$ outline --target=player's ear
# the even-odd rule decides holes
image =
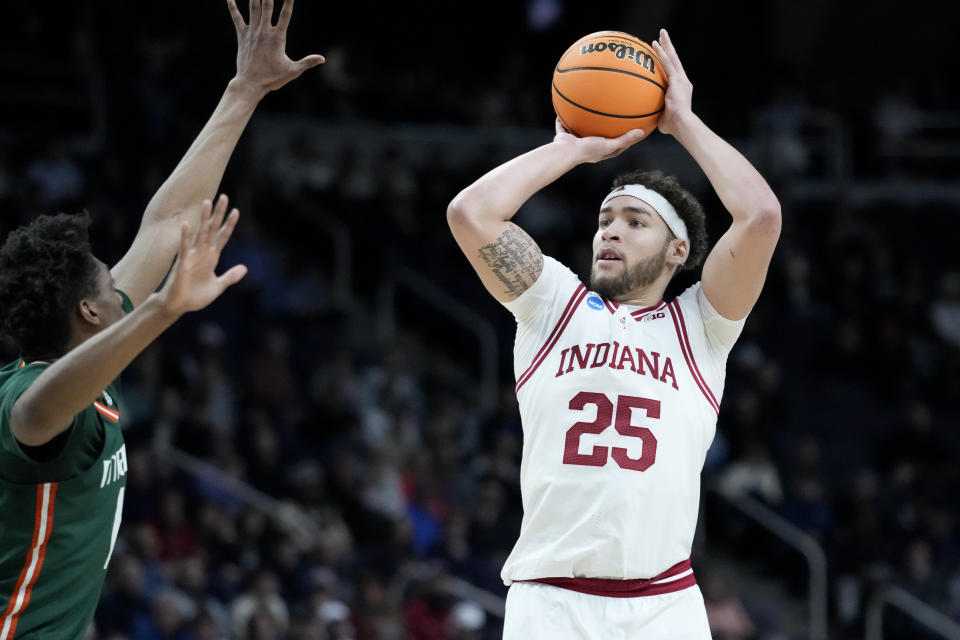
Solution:
[[[681,267],[686,261],[689,256],[689,243],[685,240],[679,239],[675,239],[670,242],[670,247],[668,248],[666,261],[669,266]]]
[[[97,304],[94,300],[85,298],[80,300],[77,305],[77,311],[81,321],[86,324],[94,328],[99,327],[103,321],[103,316],[98,308]]]

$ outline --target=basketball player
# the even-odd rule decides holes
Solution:
[[[177,167],[149,203],[131,248],[111,270],[90,253],[86,216],[44,216],[10,234],[0,249],[0,312],[5,332],[18,341],[23,356],[0,370],[0,639],[77,640],[85,635],[97,605],[121,519],[127,462],[121,431],[118,376],[127,364],[183,313],[205,307],[246,273],[240,264],[217,277],[213,269],[238,219],[236,209],[226,216],[227,198],[221,195],[215,206],[202,199],[215,192],[234,147],[260,99],[324,60],[314,55],[295,62],[285,55],[285,39],[294,0],[286,0],[275,27],[272,23],[273,0],[250,0],[250,23],[245,23],[233,0],[226,0],[238,35],[237,71],[212,116]],[[161,292],[154,293],[177,255],[177,261]]]
[[[495,168],[459,194],[449,205],[448,220],[455,238],[487,289],[516,317],[515,368],[524,435],[521,482],[524,513],[519,538],[501,573],[508,591],[504,637],[512,639],[616,638],[710,640],[703,600],[689,562],[698,511],[700,471],[714,432],[723,385],[726,358],[761,290],[780,229],[780,204],[766,182],[741,154],[710,130],[691,110],[692,88],[665,29],[653,45],[669,77],[665,108],[657,127],[676,138],[704,171],[733,220],[704,262],[701,280],[668,303],[662,295],[675,272],[699,266],[707,250],[702,206],[673,179],[658,172],[634,172],[616,178],[612,191],[600,201],[589,289],[566,267],[542,253],[532,238],[509,220],[529,197],[580,163],[595,162],[620,154],[643,135],[635,130],[615,139],[574,137],[559,126],[553,141]]]

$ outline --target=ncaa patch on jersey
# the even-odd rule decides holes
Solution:
[[[591,308],[595,310],[600,310],[604,308],[604,305],[602,301],[597,295],[592,295],[586,298],[587,305]]]

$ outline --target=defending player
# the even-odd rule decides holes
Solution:
[[[205,307],[246,273],[239,264],[217,278],[213,268],[238,219],[236,209],[224,220],[228,201],[222,195],[213,208],[207,198],[217,189],[228,159],[260,99],[324,60],[315,54],[294,62],[285,53],[286,35],[294,0],[285,1],[276,26],[272,25],[273,0],[250,0],[250,24],[244,21],[233,0],[227,2],[238,36],[237,71],[212,116],[177,167],[149,203],[132,246],[112,270],[92,256],[87,235],[87,217],[45,216],[11,233],[0,250],[0,308],[5,330],[18,341],[23,357],[0,370],[0,640],[28,639],[73,640],[83,637],[94,614],[121,519],[127,462],[120,427],[124,417],[118,412],[118,377],[125,366],[183,313]],[[177,254],[177,262],[163,290],[154,294]]]
[[[597,638],[710,639],[704,605],[689,562],[698,511],[700,471],[715,430],[726,359],[760,293],[780,229],[780,206],[769,186],[744,157],[714,133],[691,111],[692,88],[665,29],[654,47],[669,77],[665,108],[658,127],[676,138],[699,164],[733,219],[729,228],[707,256],[699,282],[668,303],[661,298],[677,269],[699,266],[707,250],[703,209],[674,179],[655,171],[621,175],[600,205],[589,290],[569,269],[542,253],[532,238],[509,220],[530,196],[579,164],[616,156],[640,138],[636,130],[616,139],[578,138],[559,128],[553,141],[494,169],[458,195],[449,205],[448,220],[455,238],[490,293],[516,316],[515,368],[524,435],[521,481],[524,515],[519,538],[501,573],[505,583],[510,584],[503,637],[529,639]]]

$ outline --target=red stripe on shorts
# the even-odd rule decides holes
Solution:
[[[622,598],[658,595],[679,591],[697,584],[692,570],[690,560],[688,559],[677,564],[658,575],[648,579],[633,579],[615,580],[577,577],[569,578],[542,578],[516,581],[519,582],[536,582],[591,595]]]

